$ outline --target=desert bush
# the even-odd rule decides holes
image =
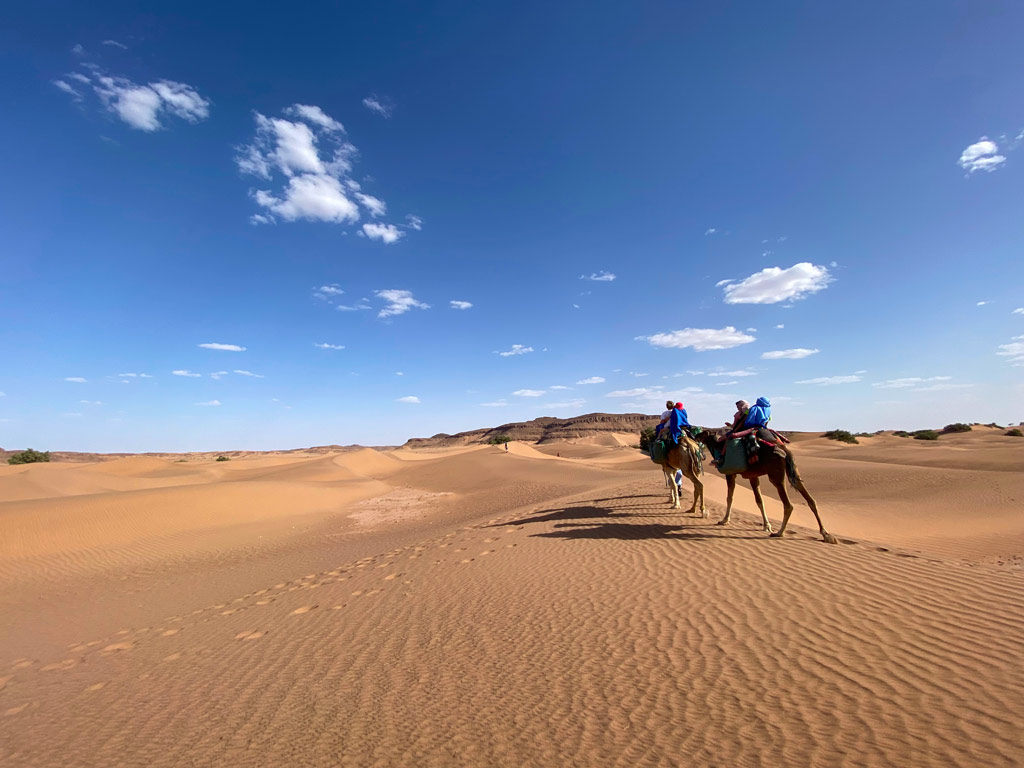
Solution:
[[[488,440],[488,444],[493,445],[499,445],[511,442],[511,438],[507,435],[504,434],[500,435],[496,435],[492,437]]]
[[[50,452],[41,452],[29,449],[12,454],[8,459],[8,464],[15,465],[43,462],[50,462],[51,459]]]
[[[220,462],[230,461],[230,458],[222,455],[219,455],[215,461]]]
[[[835,429],[824,433],[824,437],[844,443],[855,444],[859,444],[859,442],[855,436],[846,430]]]
[[[912,436],[909,432],[902,430],[897,430],[893,432],[894,437],[895,436],[899,437],[908,438]]]
[[[947,424],[942,430],[942,433],[948,434],[949,433],[957,433],[968,432],[973,429],[970,425],[962,423]]]
[[[934,430],[919,430],[912,433],[913,439],[924,440],[929,440],[933,441],[939,439],[939,433]]]
[[[1014,428],[1009,430],[1005,434],[1005,436],[1024,437],[1024,432],[1018,428]]]

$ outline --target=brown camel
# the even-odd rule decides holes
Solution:
[[[794,508],[786,489],[785,482],[787,477],[794,488],[803,496],[818,522],[820,532],[825,542],[832,544],[838,543],[837,539],[824,528],[815,501],[806,488],[800,476],[791,450],[786,448],[786,457],[779,456],[774,453],[761,457],[754,469],[740,473],[726,475],[727,487],[727,507],[725,515],[718,525],[727,525],[730,519],[737,474],[750,481],[756,503],[762,515],[763,529],[774,537],[782,537]],[[765,475],[777,491],[784,507],[784,517],[778,532],[772,532],[772,527],[767,517],[759,487],[759,479]],[[708,448],[712,456],[717,458],[723,450],[722,444],[718,442],[716,434],[709,431],[702,431],[694,435],[696,439]]]
[[[698,476],[704,472],[701,463],[697,457],[699,446],[684,437],[682,444],[674,444],[666,451],[665,462],[659,462],[664,474],[666,483],[671,489],[671,495],[670,502],[676,510],[680,508],[680,488],[675,481],[675,471],[680,469],[693,485],[693,502],[690,513],[697,514],[699,502],[700,514],[705,518],[709,516],[704,501],[703,485]],[[690,448],[686,443],[690,442]]]

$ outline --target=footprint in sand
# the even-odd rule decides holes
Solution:
[[[387,576],[386,576],[384,580],[392,580],[396,578],[401,574],[397,573],[393,573]]]
[[[108,684],[105,682],[100,682],[86,688],[84,692],[90,692],[97,691],[101,689]]]
[[[162,632],[161,636],[166,637],[172,636],[180,632],[180,628],[171,628],[173,629],[168,629]]]
[[[34,664],[35,662],[31,660],[27,659],[19,659],[12,663],[12,667],[15,669],[20,669],[25,668]]]
[[[221,611],[219,615],[225,616],[234,614],[235,613],[240,609],[234,608],[226,610],[222,611]]]
[[[269,604],[272,600],[260,600],[255,602],[256,605],[265,605]]]
[[[65,670],[74,667],[78,662],[74,659],[66,659],[62,661],[46,665],[41,668],[41,671],[48,671]]]
[[[134,642],[124,642],[120,643],[116,643],[108,645],[102,649],[102,652],[107,653],[111,653],[131,650],[134,646]]]
[[[291,615],[295,615],[304,614],[318,607],[318,604],[308,606],[303,606],[296,609],[291,612]]]
[[[360,596],[363,594],[363,590],[357,590],[352,592],[352,596]]]
[[[244,641],[260,639],[266,634],[262,631],[243,631],[235,636],[235,639]]]
[[[468,559],[464,559],[460,561],[460,563],[465,564],[467,564],[473,561],[472,557]]]
[[[19,706],[10,708],[5,711],[5,716],[15,715],[21,712],[29,706],[28,702]]]
[[[379,593],[383,591],[382,589],[373,589],[366,593],[367,596],[371,596]]]
[[[178,660],[183,655],[179,652],[177,652],[164,657],[163,661],[168,662]]]

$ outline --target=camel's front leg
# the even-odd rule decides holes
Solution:
[[[759,478],[755,477],[750,479],[751,486],[757,506],[761,513],[763,524],[763,530],[770,534],[774,531],[766,514],[762,496],[759,487]]]
[[[666,482],[670,489],[670,499],[669,503],[676,509],[678,509],[680,505],[678,488],[674,479],[674,471],[668,465],[664,465],[663,470]]]
[[[718,525],[728,525],[730,521],[733,499],[736,483],[736,477],[733,473],[729,475],[726,475],[727,489],[727,506],[725,515],[718,523]]]

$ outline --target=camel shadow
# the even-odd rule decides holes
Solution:
[[[541,510],[535,516],[504,522],[496,523],[486,527],[501,527],[521,525],[528,523],[535,523],[594,518],[627,517],[631,515],[618,514],[609,509],[592,506],[580,506],[546,510]]]
[[[586,523],[578,524],[567,523],[557,526],[558,530],[531,535],[540,538],[573,539],[613,539],[626,540],[649,539],[694,540],[744,540],[767,539],[764,534],[752,535],[720,529],[714,532],[704,532],[688,530],[686,526],[648,523]]]

